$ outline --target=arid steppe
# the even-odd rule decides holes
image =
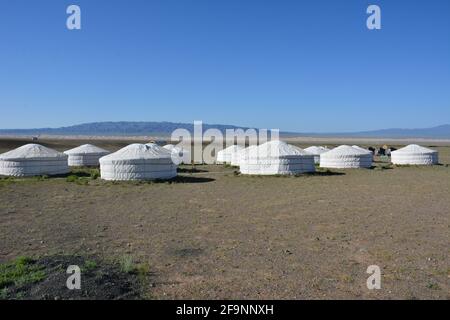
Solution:
[[[373,169],[319,171],[315,174],[287,177],[240,176],[236,168],[211,165],[181,166],[178,178],[170,182],[151,182],[145,183],[107,182],[84,175],[82,170],[73,173],[79,180],[71,180],[66,177],[46,178],[0,179],[0,263],[10,261],[20,256],[40,257],[52,255],[77,255],[98,257],[102,261],[115,261],[128,257],[148,267],[148,274],[145,297],[152,299],[282,299],[450,299],[450,146],[440,143],[435,145],[428,143],[440,152],[441,165],[430,167],[396,167],[378,158]],[[366,286],[367,267],[371,265],[379,265],[382,271],[382,289],[369,291]],[[61,151],[85,143],[79,140],[49,140],[39,142]],[[0,143],[0,153],[30,142],[16,139],[2,139]],[[128,141],[99,141],[94,144],[115,151]],[[297,141],[298,146],[306,147],[304,143]]]

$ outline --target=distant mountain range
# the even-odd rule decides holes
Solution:
[[[358,132],[346,134],[335,134],[342,136],[368,137],[397,138],[423,138],[446,139],[450,139],[450,125],[448,124],[429,128],[409,129],[396,128],[379,130]]]
[[[0,129],[0,135],[75,135],[98,136],[169,136],[175,129],[182,128],[193,132],[193,124],[166,122],[95,122],[65,127],[55,128],[23,129]],[[281,135],[288,136],[330,137],[361,137],[374,138],[378,137],[385,138],[422,138],[445,139],[450,139],[450,125],[442,125],[437,127],[416,129],[402,129],[398,128],[359,132],[335,133],[305,133],[281,132]],[[232,125],[203,124],[203,130],[214,128],[223,132],[227,129],[249,129],[245,127],[239,127]]]
[[[57,128],[14,129],[0,129],[0,135],[67,135],[110,136],[153,136],[158,135],[165,136],[170,135],[175,129],[185,129],[193,133],[194,124],[166,122],[96,122]],[[227,129],[238,129],[236,128],[249,129],[230,125],[208,124],[203,124],[203,131],[212,128],[218,129],[223,132]]]
[[[385,129],[369,131],[351,132],[340,132],[318,133],[299,133],[298,136],[321,137],[347,137],[351,138],[353,137],[358,138],[362,137],[367,138],[414,138],[437,139],[450,139],[450,125],[443,125],[429,128],[408,129],[398,128]]]

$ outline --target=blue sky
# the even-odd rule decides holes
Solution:
[[[394,127],[415,128],[450,123],[450,0],[412,1],[314,0],[132,0],[128,1],[80,0],[0,0],[0,128],[54,127],[94,121],[167,121],[220,123],[308,132],[352,131]],[[82,31],[69,31],[66,27],[66,7],[71,4],[80,5],[82,12]],[[366,28],[366,10],[369,4],[378,4],[382,11],[382,30],[372,32]]]

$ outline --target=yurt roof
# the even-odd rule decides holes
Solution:
[[[241,154],[247,154],[253,150],[254,150],[259,147],[257,146],[259,145],[252,145],[244,149],[240,150]]]
[[[368,152],[346,145],[342,145],[322,154],[323,155],[330,156],[337,155],[364,155],[368,154]]]
[[[165,149],[170,150],[171,150],[176,146],[172,144],[168,144],[162,147]]]
[[[357,145],[353,145],[352,147],[356,149],[367,153],[371,153],[372,152],[367,149],[361,147]]]
[[[437,151],[424,147],[414,144],[412,144],[405,147],[392,152],[393,153],[400,154],[398,153],[411,154],[424,154],[437,153]]]
[[[123,160],[146,159],[170,158],[171,154],[168,150],[161,147],[155,144],[149,143],[151,144],[139,144],[135,143],[137,144],[132,144],[125,147],[121,149],[116,152],[101,158],[102,161],[109,160]]]
[[[110,152],[106,150],[90,144],[86,144],[66,151],[64,153],[68,155],[81,154],[97,154],[108,153]]]
[[[182,147],[173,145],[174,144],[169,144],[162,147],[165,149],[171,151],[179,152],[184,151],[182,152],[190,151]]]
[[[62,158],[67,157],[65,154],[38,144],[28,144],[18,148],[2,154],[0,156],[0,160],[7,160],[11,161],[14,160],[29,159],[56,158]]]
[[[273,140],[275,141],[270,141],[263,144],[254,149],[250,150],[249,154],[251,157],[256,156],[261,158],[268,157],[281,157],[286,156],[307,155],[312,156],[312,154],[300,148],[286,143],[278,140]]]
[[[304,150],[315,155],[319,155],[320,154],[329,151],[329,149],[321,146],[312,146],[305,149]]]
[[[231,146],[230,146],[220,151],[227,153],[229,153],[239,151],[244,149],[245,148],[239,145],[233,145]]]

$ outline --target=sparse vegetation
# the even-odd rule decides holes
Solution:
[[[429,284],[428,282],[427,288],[433,290],[440,290],[440,286],[436,283],[434,282],[430,282]]]
[[[14,178],[10,177],[0,177],[0,187],[5,186],[14,182]]]
[[[134,273],[136,271],[136,267],[133,261],[133,260],[132,256],[127,255],[122,257],[121,257],[119,261],[120,269],[122,272],[130,274],[130,273]]]
[[[90,178],[93,180],[95,180],[99,178],[100,176],[100,170],[98,169],[95,169],[91,170],[90,174]]]
[[[82,268],[83,271],[87,271],[87,272],[95,270],[97,267],[97,262],[96,262],[92,260],[86,260]]]
[[[72,183],[76,183],[80,185],[88,185],[90,181],[98,179],[100,177],[100,173],[99,169],[95,168],[74,168],[76,169],[72,169],[71,173],[68,177],[67,175],[66,181]]]
[[[34,260],[28,257],[20,257],[15,260],[9,263],[4,264],[0,264],[0,297],[4,299],[8,298],[9,294],[8,288],[12,286],[16,286],[20,287],[41,281],[45,279],[46,275],[44,270],[42,266],[38,265]]]
[[[78,179],[78,177],[74,175],[71,175],[67,177],[66,180],[68,182],[76,182]]]
[[[10,263],[0,265],[0,299],[64,299],[134,299],[140,297],[146,278],[146,268],[139,266],[135,272],[124,273],[114,264],[92,257],[87,258],[79,255],[44,256],[38,259],[32,259],[25,257],[18,258]],[[82,276],[82,290],[68,290],[65,286],[67,278],[66,268],[70,265],[80,265]]]

